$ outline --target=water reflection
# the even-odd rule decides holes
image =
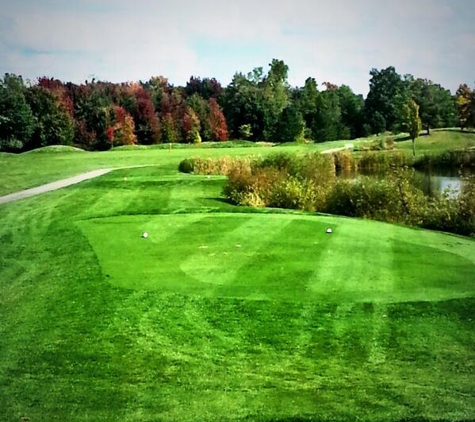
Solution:
[[[455,175],[448,173],[442,174],[438,172],[430,171],[423,172],[417,171],[415,175],[415,180],[417,187],[421,188],[426,195],[432,196],[438,193],[446,193],[448,196],[453,198],[458,196],[462,189],[462,174]]]
[[[419,170],[414,172],[414,182],[417,187],[423,191],[426,195],[431,196],[442,193],[446,193],[450,197],[457,197],[463,189],[463,177],[475,174],[475,169],[462,169],[450,170],[432,169],[423,171]],[[381,179],[388,177],[388,173],[379,171],[369,170],[360,170],[358,171],[346,171],[338,173],[337,176],[347,179],[354,179],[360,176],[368,176]]]

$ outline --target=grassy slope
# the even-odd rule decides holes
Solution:
[[[69,188],[0,207],[2,249],[0,253],[0,421],[11,421],[27,415],[33,421],[168,421],[287,420],[298,417],[320,420],[398,420],[417,417],[452,420],[475,419],[475,270],[475,244],[468,239],[371,222],[291,213],[244,213],[219,200],[223,179],[176,175],[163,160],[162,167],[122,170]],[[330,237],[321,232],[329,225],[336,230]],[[150,239],[140,239],[142,230],[150,231]]]
[[[425,133],[415,140],[416,148],[416,155],[425,154],[432,154],[439,153],[445,150],[456,149],[463,149],[475,146],[475,132],[462,132],[454,130],[449,130],[445,131],[432,131],[430,136],[425,135]],[[412,140],[406,140],[408,141],[397,142],[397,148],[412,154]]]

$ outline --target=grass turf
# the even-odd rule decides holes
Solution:
[[[164,159],[162,166],[116,171],[95,180],[0,207],[2,249],[0,255],[0,420],[9,421],[27,417],[34,421],[185,421],[366,420],[370,421],[429,420],[461,421],[475,419],[475,267],[475,244],[471,239],[367,221],[264,210],[237,209],[220,200],[224,178],[177,175]],[[331,236],[323,232],[327,226],[335,228]],[[151,232],[149,240],[140,237],[143,231]]]

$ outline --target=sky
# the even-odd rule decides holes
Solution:
[[[394,66],[399,74],[431,79],[454,92],[460,83],[475,85],[475,0],[236,0],[232,1],[204,0],[0,0],[0,74],[13,73],[34,81],[41,75],[78,83],[93,79],[114,82],[145,81],[154,76],[166,76],[173,85],[184,85],[191,77],[214,77],[224,85],[228,84],[236,72],[248,73],[258,66],[267,71],[273,58],[283,60],[289,67],[289,83],[293,86],[302,86],[308,77],[314,77],[320,86],[323,82],[348,85],[357,93],[366,95],[369,88],[369,70]]]

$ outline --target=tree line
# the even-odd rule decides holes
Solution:
[[[273,142],[326,141],[363,137],[384,132],[417,131],[421,125],[429,133],[432,128],[459,126],[463,129],[475,126],[475,91],[463,83],[454,95],[447,89],[429,80],[398,74],[394,67],[370,71],[370,89],[366,98],[353,92],[348,85],[337,86],[326,81],[319,87],[315,79],[310,76],[302,87],[292,87],[288,82],[288,67],[282,60],[273,59],[266,74],[261,66],[246,74],[236,73],[228,86],[224,87],[214,78],[191,77],[185,86],[174,86],[164,77],[153,77],[145,82],[114,83],[92,80],[79,85],[41,76],[35,83],[24,81],[21,76],[6,74],[0,82],[0,151],[23,151],[49,145],[74,145],[89,150],[102,150],[121,145],[169,143],[181,142],[194,143],[232,139]]]

